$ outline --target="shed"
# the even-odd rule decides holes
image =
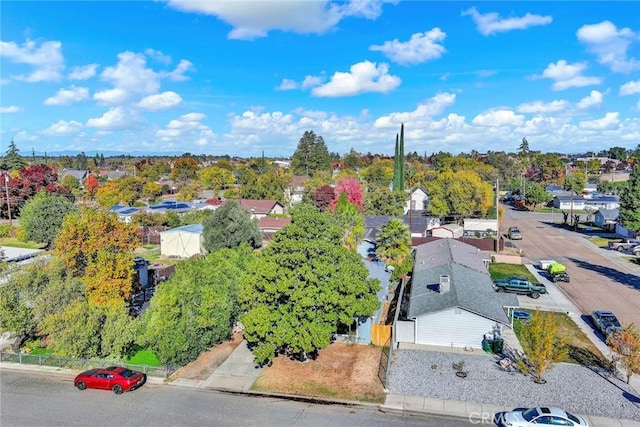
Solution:
[[[465,218],[463,227],[465,237],[470,237],[479,236],[477,237],[496,236],[498,229],[498,223],[497,219],[487,219],[469,218]]]
[[[463,227],[457,224],[447,224],[437,227],[431,229],[431,233],[433,237],[446,238],[454,238],[454,239],[462,237],[464,233]]]
[[[160,247],[161,255],[169,257],[174,257],[187,258],[205,253],[203,241],[203,229],[202,224],[192,224],[171,229],[160,233]]]
[[[619,213],[618,209],[599,209],[594,216],[594,224],[599,227],[606,231],[615,232],[616,226],[618,219]]]

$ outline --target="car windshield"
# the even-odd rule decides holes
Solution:
[[[612,323],[616,323],[617,321],[616,317],[615,316],[605,315],[601,317],[601,318],[603,322]]]
[[[568,419],[579,425],[581,424],[580,421],[577,417],[570,413],[566,413]]]
[[[121,375],[124,377],[130,377],[136,374],[132,371],[128,369],[124,369],[120,374]]]
[[[532,408],[528,410],[523,412],[522,415],[525,420],[530,422],[531,421],[537,416],[538,416],[538,412],[537,408]]]

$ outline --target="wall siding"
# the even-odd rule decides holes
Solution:
[[[484,334],[491,333],[496,322],[461,309],[454,308],[421,316],[416,319],[417,324],[416,337],[416,344],[436,345],[458,347],[467,347],[481,348]]]

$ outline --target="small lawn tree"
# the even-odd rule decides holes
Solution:
[[[620,364],[623,369],[626,376],[627,385],[633,373],[640,373],[640,333],[633,324],[624,324],[620,332],[608,337],[607,342],[618,355]]]
[[[520,370],[527,374],[531,374],[535,382],[544,383],[543,375],[551,368],[554,363],[558,363],[566,357],[568,353],[566,345],[566,340],[558,338],[558,324],[551,312],[542,312],[536,309],[532,314],[530,324],[523,329],[521,342],[526,355],[526,360],[520,360],[518,366]]]
[[[205,249],[210,253],[222,248],[234,248],[239,246],[243,243],[247,243],[255,248],[260,247],[262,243],[262,237],[257,224],[257,220],[252,219],[249,211],[240,207],[235,201],[229,201],[223,206],[215,210],[213,214],[204,219],[203,224],[203,237]]]

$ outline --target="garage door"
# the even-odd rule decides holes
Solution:
[[[477,315],[462,309],[456,308],[426,315],[416,318],[416,344],[461,347],[468,347],[481,348],[484,334],[491,333],[496,322]]]

